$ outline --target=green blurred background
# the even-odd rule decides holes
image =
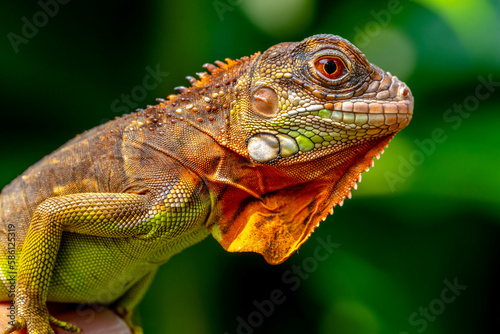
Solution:
[[[2,2],[0,13],[0,92],[1,105],[0,150],[0,189],[41,158],[80,132],[120,115],[111,103],[141,84],[149,66],[170,74],[136,104],[155,104],[155,98],[170,95],[175,86],[189,84],[183,77],[202,71],[201,64],[219,59],[241,57],[283,41],[296,41],[317,33],[335,33],[355,42],[371,61],[407,82],[415,97],[414,118],[408,128],[398,134],[382,158],[364,178],[353,198],[329,217],[298,252],[282,265],[270,266],[258,255],[225,253],[212,237],[174,257],[162,267],[138,311],[146,333],[284,333],[395,334],[500,333],[499,287],[500,167],[500,1],[488,0],[390,0],[386,1],[244,0],[190,1],[125,1],[117,2],[69,1],[45,22],[38,13],[42,8],[36,1]],[[314,257],[316,247],[329,238],[339,246],[323,262]],[[264,306],[276,289],[282,292],[281,302],[259,316],[255,302]],[[32,22],[35,17],[40,26],[36,33],[22,41],[23,17]],[[446,285],[460,285],[455,296]],[[241,318],[250,325],[242,327]]]

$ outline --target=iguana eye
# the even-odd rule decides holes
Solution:
[[[314,68],[324,77],[330,80],[334,80],[339,78],[344,75],[346,67],[343,61],[340,58],[328,56],[317,59],[314,63]]]

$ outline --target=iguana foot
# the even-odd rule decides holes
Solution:
[[[49,316],[49,321],[52,326],[60,328],[68,332],[73,333],[80,333],[81,331],[81,329],[75,325],[71,323],[63,321],[58,320],[52,316]]]
[[[23,321],[16,318],[16,320],[11,323],[4,329],[3,334],[8,334],[18,330],[20,330],[26,327],[26,323]]]

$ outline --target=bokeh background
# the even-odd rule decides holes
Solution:
[[[51,17],[38,14],[44,7],[35,1],[2,1],[0,14],[0,189],[34,163],[78,133],[122,114],[112,103],[141,84],[149,66],[170,73],[136,102],[140,106],[155,103],[155,98],[172,94],[175,86],[188,84],[184,77],[200,71],[202,63],[248,55],[283,41],[296,41],[317,33],[334,33],[353,41],[367,56],[369,60],[407,82],[415,97],[414,120],[395,139],[349,200],[322,224],[300,251],[280,266],[269,266],[259,255],[226,253],[212,237],[176,256],[162,268],[137,311],[146,333],[282,333],[397,334],[500,333],[499,317],[500,185],[500,0],[402,0],[372,1],[267,0],[151,1],[73,1],[50,7]],[[318,260],[314,253],[324,240],[338,245],[326,259]],[[256,303],[264,305],[277,290],[281,292],[280,303],[259,312]],[[37,31],[23,30],[26,20],[38,23]],[[445,289],[455,284],[455,291]]]

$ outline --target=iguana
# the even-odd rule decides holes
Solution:
[[[51,325],[72,332],[80,331],[76,326],[54,319],[46,308],[46,301],[73,303],[97,303],[107,305],[129,321],[131,312],[144,294],[159,266],[181,250],[202,240],[210,233],[228,252],[254,252],[262,254],[269,264],[280,264],[303,244],[322,220],[347,198],[351,198],[351,191],[396,133],[408,125],[413,115],[413,97],[407,85],[391,74],[370,63],[356,47],[343,38],[333,35],[316,35],[299,42],[278,44],[261,53],[235,60],[203,65],[210,73],[198,73],[199,79],[188,77],[191,87],[177,87],[179,94],[158,100],[158,104],[108,122],[78,136],[31,167],[2,190],[0,199],[1,277],[0,300],[14,303],[16,316],[3,333],[26,328],[28,333],[53,333]]]

